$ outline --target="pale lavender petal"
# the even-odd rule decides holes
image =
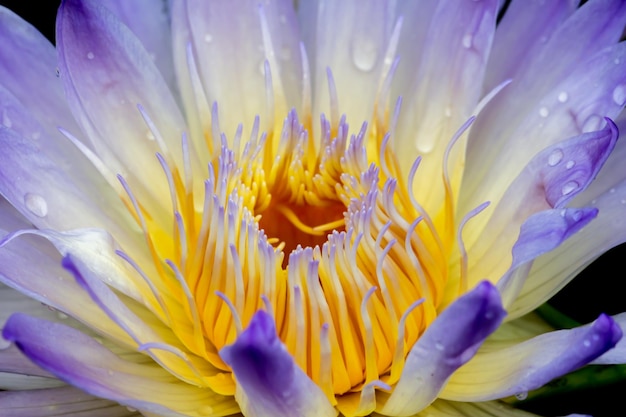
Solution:
[[[183,416],[194,410],[209,413],[212,407],[218,410],[223,407],[232,408],[228,400],[206,389],[200,388],[184,383],[170,375],[165,370],[153,363],[140,364],[121,359],[91,338],[70,327],[34,318],[17,313],[9,319],[3,330],[3,336],[7,339],[13,341],[33,362],[71,384],[90,394],[111,400],[130,407],[164,416]]]
[[[553,379],[584,366],[614,346],[622,336],[621,328],[608,316],[602,314],[595,322],[588,326],[544,334],[524,342],[503,349],[480,352],[471,360],[451,377],[446,386],[440,394],[440,398],[458,401],[486,401],[526,393],[530,390],[541,387]]]
[[[439,180],[442,176],[442,163],[447,146],[459,127],[463,125],[474,112],[482,94],[482,83],[494,34],[498,4],[496,0],[475,2],[471,1],[439,1],[433,15],[418,66],[415,70],[412,84],[405,86],[402,95],[404,99],[402,111],[403,115],[399,120],[392,147],[395,151],[401,167],[408,173],[416,155],[428,155],[421,161],[418,177],[432,180],[419,181],[413,192],[426,211],[435,212],[440,209],[444,197],[445,189]],[[460,181],[465,142],[461,140],[445,157],[451,169],[448,173],[452,179],[453,193],[457,191]]]
[[[236,397],[244,415],[255,416],[268,416],[291,415],[318,417],[330,416],[335,417],[337,413],[323,393],[298,367],[276,334],[274,319],[264,311],[258,311],[251,320],[248,326],[238,337],[234,344],[225,347],[220,351],[220,355],[233,371],[237,381],[237,390]]]
[[[120,0],[103,0],[99,2],[115,14],[135,35],[141,42],[163,77],[174,93],[177,88],[175,79],[172,50],[169,8],[165,1],[141,0],[128,1]]]
[[[56,126],[62,126],[73,131],[77,126],[65,101],[61,83],[56,74],[57,58],[54,46],[40,33],[31,25],[9,10],[0,5],[0,39],[2,39],[2,48],[0,48],[0,84],[11,92],[16,98],[32,115],[46,132],[61,139]],[[42,131],[32,130],[26,137],[36,136]],[[2,121],[4,125],[11,124],[12,119],[7,115],[8,119]]]
[[[62,387],[64,388],[45,389],[22,391],[10,391],[0,392],[0,403],[7,416],[16,417],[51,417],[55,416],[74,417],[136,417],[140,415],[137,411],[110,401],[94,397],[72,387]]]
[[[142,350],[163,367],[176,374],[179,379],[195,386],[206,386],[208,379],[221,373],[207,361],[199,358],[188,350],[176,336],[171,328],[155,317],[143,306],[136,305],[136,312],[130,309],[111,288],[106,285],[106,274],[99,275],[102,271],[97,271],[88,263],[70,254],[63,258],[62,265],[74,275],[75,279],[104,314],[115,323],[117,331],[121,331],[132,340],[128,345],[138,348],[149,346]],[[171,299],[169,308],[181,308]],[[180,318],[185,313],[178,312]],[[203,346],[195,346],[196,350]]]
[[[485,90],[489,91],[505,80],[515,78],[524,61],[534,54],[536,50],[546,43],[565,20],[576,10],[579,0],[554,0],[547,2],[540,0],[513,0],[508,7],[506,12],[498,25],[485,81]]]
[[[385,415],[410,415],[419,411],[435,400],[451,375],[472,358],[483,342],[500,324],[506,313],[502,308],[499,293],[493,285],[486,281],[479,284],[471,291],[457,300],[446,309],[439,316],[427,329],[410,351],[400,379],[387,400],[382,400],[382,406],[376,411]],[[381,393],[379,398],[386,395]]]
[[[248,136],[255,116],[260,116],[262,130],[270,129],[273,125],[281,123],[287,111],[292,108],[301,109],[302,73],[299,45],[299,34],[292,2],[284,0],[260,3],[254,0],[248,0],[237,3],[231,2],[210,2],[198,0],[177,1],[173,6],[173,24],[176,30],[189,30],[191,44],[199,75],[209,108],[216,101],[220,107],[219,124],[220,128],[230,140],[241,122],[244,126],[244,137]],[[175,56],[183,58],[186,64],[187,44],[175,43]],[[266,88],[265,64],[266,60],[270,67],[273,89]],[[267,108],[267,95],[272,94],[275,108]],[[187,75],[185,69],[177,72]],[[211,117],[207,113],[200,117]],[[264,24],[267,30],[264,36]]]
[[[61,266],[61,257],[55,248],[45,240],[35,236],[23,236],[0,245],[0,282],[31,298],[47,305],[69,316],[78,317],[93,328],[113,339],[127,345],[132,344],[132,339],[124,332],[97,306],[89,296]],[[0,227],[3,223],[3,216],[0,216]]]
[[[368,0],[364,1],[312,2],[299,10],[299,17],[306,32],[306,43],[315,93],[313,99],[313,114],[317,116],[322,113],[333,118],[332,109],[333,104],[338,104],[342,114],[346,114],[348,122],[357,125],[371,119],[374,114],[376,105],[386,106],[384,102],[377,102],[381,86],[395,56],[395,50],[392,56],[386,56],[393,30],[397,19],[387,2]],[[332,103],[328,86],[328,68],[331,71],[336,89],[337,103]]]
[[[624,106],[622,101],[626,72],[626,45],[613,45],[621,33],[626,14],[623,9],[626,5],[616,1],[589,1],[574,13],[555,34],[537,57],[525,61],[527,69],[520,69],[520,74],[485,107],[473,126],[469,138],[465,178],[460,202],[463,207],[474,207],[487,200],[497,203],[509,183],[516,177],[533,155],[546,147],[574,135],[599,129],[604,123],[603,117],[615,118]]]
[[[26,139],[11,129],[0,129],[0,145],[4,151],[0,153],[0,193],[34,225],[41,228],[49,228],[68,229],[87,226],[106,227],[123,240],[130,239],[128,230],[122,226],[127,223],[127,215],[121,213],[122,206],[110,187],[101,180],[96,180],[98,174],[87,169],[81,173],[80,177],[69,174],[56,160],[48,158],[48,152],[43,152],[36,142]],[[87,193],[83,192],[89,183],[91,190]],[[75,161],[77,168],[87,166]],[[42,134],[44,140],[49,138]],[[79,168],[74,174],[78,175]]]
[[[165,186],[154,186],[155,179],[165,180],[161,166],[155,156],[156,151],[163,153],[167,160],[182,168],[182,136],[186,128],[184,120],[172,95],[159,72],[139,40],[110,11],[90,0],[69,0],[63,2],[58,12],[56,36],[61,77],[72,112],[91,141],[99,156],[111,170],[124,176],[143,205],[155,216],[165,210],[161,202],[169,200],[169,189]],[[144,115],[151,119],[156,131],[150,129],[137,106],[142,105]],[[197,168],[196,154],[191,149],[192,161]],[[153,140],[160,136],[163,141]],[[166,149],[161,149],[160,142]]]

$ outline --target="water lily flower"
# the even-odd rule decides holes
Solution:
[[[283,1],[127,1],[63,0],[56,19],[56,49],[31,26],[7,9],[0,9],[0,192],[4,198],[0,208],[0,319],[3,324],[0,363],[0,407],[10,415],[169,416],[377,416],[530,415],[500,400],[525,393],[588,363],[626,362],[621,342],[623,318],[603,315],[587,326],[555,332],[531,313],[604,251],[626,240],[626,171],[623,166],[626,144],[616,139],[626,98],[626,43],[619,43],[626,21],[626,2],[613,0],[591,0],[579,7],[574,0],[512,1],[500,21],[498,0],[295,2]]]

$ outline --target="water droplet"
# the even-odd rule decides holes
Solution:
[[[282,14],[279,17],[279,21],[284,24],[288,22],[287,21],[286,15]]]
[[[571,160],[569,160],[566,164],[566,169],[570,169],[574,167],[575,165],[575,161]]]
[[[470,34],[465,34],[462,39],[462,43],[463,47],[468,49],[471,48],[473,40],[473,36]]]
[[[376,44],[373,40],[359,38],[353,42],[352,49],[352,57],[354,65],[360,70],[366,72],[372,70],[375,65],[378,55],[378,49]]]
[[[553,167],[560,163],[563,158],[564,155],[562,150],[560,149],[554,149],[556,150],[552,151],[548,157],[548,165],[552,167]]]
[[[592,113],[585,121],[582,128],[582,133],[585,133],[598,130],[602,124],[603,120],[599,115],[593,114]]]
[[[563,185],[561,191],[563,195],[568,195],[570,194],[579,187],[578,183],[574,181],[570,181]]]
[[[31,134],[31,138],[34,140],[36,140],[40,139],[41,135],[41,132],[37,131]]]
[[[583,344],[585,347],[589,347],[591,346],[591,342],[587,339],[586,338],[583,342]]]
[[[567,92],[563,91],[558,95],[558,101],[562,103],[564,103],[568,100],[569,96]]]
[[[46,200],[41,196],[37,194],[31,193],[26,193],[24,197],[24,202],[27,209],[33,214],[38,217],[42,218],[46,216],[48,212],[48,206]]]
[[[517,399],[521,401],[526,399],[528,396],[528,392],[524,391],[521,392],[517,393],[516,392],[515,396]]]
[[[94,59],[94,55],[95,56],[93,52],[91,52],[91,51],[87,53],[87,58],[90,60]]]
[[[57,311],[57,316],[60,320],[64,320],[68,318],[68,315],[64,313],[59,311],[58,313]]]
[[[612,188],[608,191],[611,193],[615,193],[616,192],[615,188]]]
[[[130,412],[135,412],[138,410],[129,406],[127,406],[126,409]]]
[[[5,340],[1,335],[0,337],[0,350],[8,349],[11,345],[11,342],[7,340]]]
[[[541,107],[539,110],[539,115],[544,118],[548,116],[549,114],[549,109],[546,107]]]
[[[9,117],[6,110],[4,110],[2,116],[2,123],[5,127],[10,128],[12,127],[12,121]]]
[[[592,337],[593,340],[596,341],[600,340],[600,336],[597,334],[593,334]]]
[[[155,137],[151,130],[147,130],[146,133],[146,138],[151,141],[154,141],[155,139]]]
[[[212,42],[213,38],[211,34],[207,33],[206,33],[204,37],[204,41],[207,43],[208,43]]]
[[[439,351],[443,351],[444,349],[444,345],[438,342],[435,344],[435,348]]]
[[[619,84],[613,91],[612,97],[614,102],[619,106],[625,105],[623,104],[626,103],[626,86]]]
[[[451,117],[452,115],[452,110],[450,106],[446,106],[444,110],[444,115],[447,117]]]
[[[619,58],[615,58],[613,62],[617,65],[621,62]]]
[[[107,374],[110,376],[114,375],[114,372],[113,371],[109,369],[108,371],[107,369]]]
[[[58,67],[55,69],[55,74],[57,78],[60,76],[60,71]]]
[[[626,204],[626,199],[622,199],[620,200],[621,204]]]
[[[561,217],[565,217],[566,213],[567,215],[567,210],[565,209],[561,209],[560,213],[559,213]]]

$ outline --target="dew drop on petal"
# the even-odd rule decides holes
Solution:
[[[465,34],[462,39],[462,43],[463,47],[467,48],[467,49],[471,48],[473,40],[473,36],[469,34]]]
[[[211,34],[210,33],[206,33],[204,37],[204,41],[207,43],[208,43],[212,42],[213,38]]]
[[[516,393],[515,396],[518,400],[525,400],[528,396],[528,392],[524,391],[518,393]]]
[[[539,110],[539,115],[544,118],[548,116],[549,114],[549,109],[546,107],[541,107]]]
[[[435,345],[435,348],[439,351],[443,351],[444,349],[444,345],[440,343],[437,342]]]
[[[573,181],[570,181],[563,185],[561,191],[563,195],[568,195],[578,188],[579,184],[577,182]]]
[[[376,43],[371,40],[359,38],[356,38],[352,45],[352,56],[353,62],[357,69],[366,72],[372,70],[375,65],[378,54],[378,49]]]
[[[586,338],[583,342],[583,344],[585,347],[589,347],[591,346],[591,342],[587,339]]]
[[[599,129],[601,125],[603,120],[599,115],[593,114],[592,113],[585,121],[582,128],[582,133],[585,133],[595,131]]]
[[[130,412],[136,412],[137,410],[137,409],[127,406],[126,409]]]
[[[564,155],[562,150],[560,149],[554,149],[556,150],[552,151],[548,157],[548,165],[552,167],[553,167],[560,163],[563,158]]]
[[[92,53],[91,51],[87,53],[87,58],[91,60],[94,59],[95,56],[93,52]]]
[[[31,138],[34,140],[36,140],[40,139],[41,135],[41,132],[37,131],[36,131],[31,134]]]
[[[559,93],[558,97],[558,101],[562,103],[564,103],[568,100],[569,96],[567,92],[563,91]]]
[[[575,165],[575,161],[571,160],[566,163],[566,169],[570,169],[574,167]]]
[[[621,62],[619,58],[615,58],[613,62],[617,65]]]
[[[613,91],[612,97],[614,102],[619,106],[625,105],[626,101],[626,86],[619,84]]]
[[[615,188],[612,188],[608,191],[611,193],[615,193],[616,189],[615,191]]]
[[[31,193],[26,193],[24,196],[24,202],[27,209],[33,214],[38,217],[42,218],[46,216],[48,212],[48,206],[46,200],[41,196],[37,194]]]
[[[57,316],[60,320],[64,320],[68,318],[68,315],[64,314],[66,313],[61,312],[57,312]]]
[[[146,133],[146,138],[151,141],[154,141],[155,139],[155,137],[151,130],[147,130]]]

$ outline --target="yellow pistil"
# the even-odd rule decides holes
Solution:
[[[228,366],[220,359],[219,350],[232,343],[258,309],[268,309],[275,319],[278,335],[296,362],[341,410],[357,410],[379,382],[392,385],[398,381],[408,352],[436,316],[443,300],[458,296],[461,277],[456,277],[449,286],[448,264],[456,244],[451,233],[453,204],[451,196],[432,218],[422,210],[411,194],[414,171],[406,182],[389,147],[386,122],[379,121],[350,136],[345,118],[333,125],[322,117],[320,138],[311,138],[311,127],[301,125],[294,110],[288,114],[280,132],[259,135],[259,118],[254,122],[252,137],[244,144],[240,130],[231,142],[206,135],[214,150],[207,174],[191,173],[190,166],[178,167],[167,155],[159,156],[172,197],[173,216],[170,224],[162,224],[136,200],[128,186],[122,197],[142,228],[158,275],[149,277],[154,289],[145,295],[145,302],[173,331],[179,340],[171,345],[184,347],[183,361],[163,363],[174,375],[225,395],[234,395],[235,383]],[[194,181],[205,181],[203,203],[194,205],[193,185]]]

